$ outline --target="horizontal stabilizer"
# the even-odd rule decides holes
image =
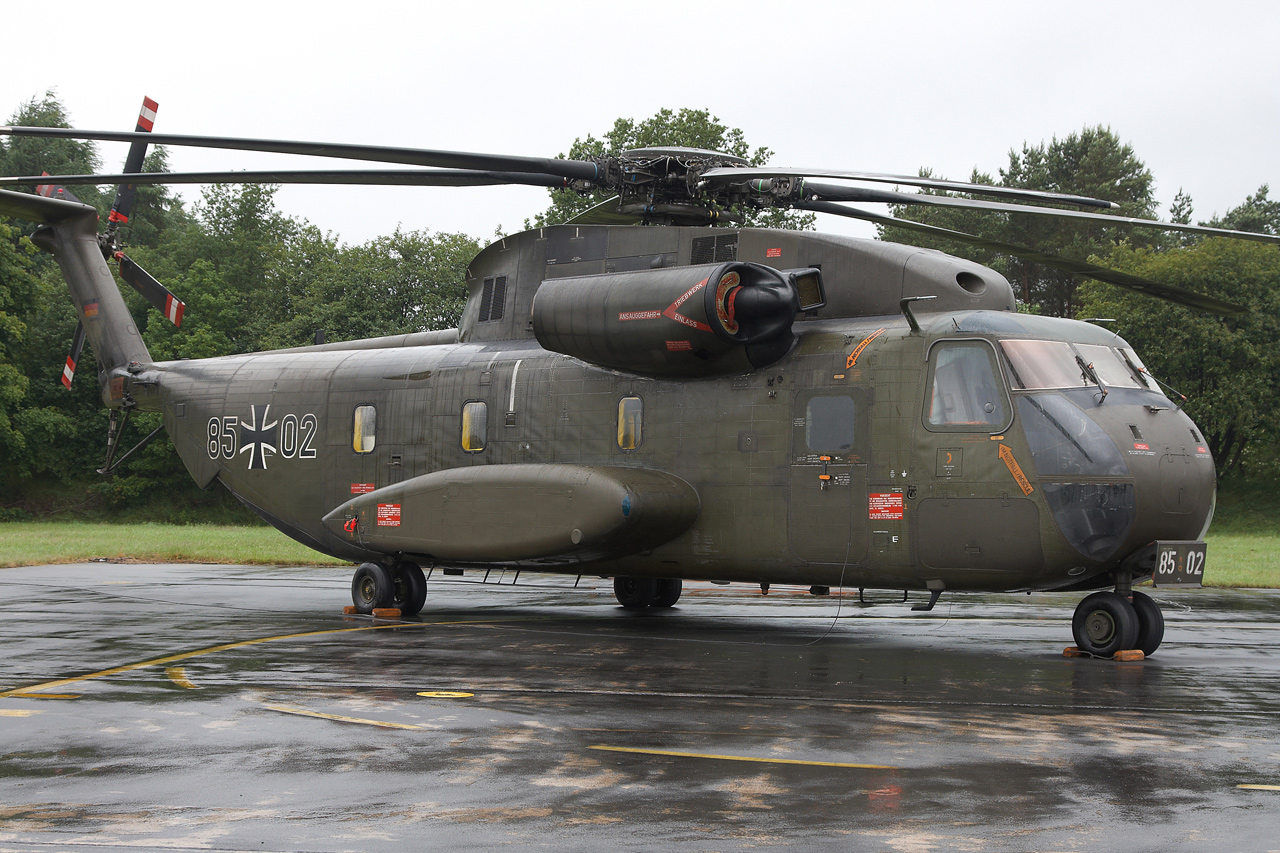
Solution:
[[[450,563],[486,565],[562,565],[624,556],[659,547],[690,528],[700,512],[700,499],[691,485],[672,475],[653,470],[551,464],[510,464],[467,467],[434,472],[358,496],[323,517],[328,530],[348,542],[377,552],[419,555]]]

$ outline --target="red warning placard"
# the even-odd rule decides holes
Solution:
[[[370,493],[376,489],[376,485],[373,483],[351,483],[351,494],[357,495]]]
[[[874,520],[901,520],[903,516],[903,493],[869,493],[869,519]]]
[[[401,504],[378,504],[377,509],[377,526],[401,526]]]

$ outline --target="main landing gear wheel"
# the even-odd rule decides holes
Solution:
[[[625,608],[632,609],[642,609],[653,605],[658,595],[658,579],[620,576],[614,578],[614,592],[619,604]]]
[[[1078,648],[1082,651],[1100,657],[1111,657],[1118,651],[1137,648],[1139,629],[1139,620],[1133,604],[1129,600],[1114,592],[1096,592],[1085,598],[1077,607],[1072,622],[1073,634]]]
[[[352,600],[358,612],[368,614],[377,609],[390,607],[393,595],[393,584],[391,571],[379,563],[362,563],[355,572],[352,583]]]
[[[410,561],[401,561],[393,566],[391,570],[393,587],[391,606],[400,610],[402,616],[416,616],[424,607],[427,591],[426,579],[420,566]]]
[[[1155,652],[1161,644],[1165,627],[1162,612],[1157,604],[1150,597],[1143,593],[1135,591],[1132,595],[1132,601],[1138,622],[1138,631],[1136,643],[1134,647],[1141,650],[1145,656],[1149,656]]]
[[[675,605],[679,599],[682,591],[682,583],[680,579],[659,579],[657,583],[657,593],[652,606],[656,608],[669,608]]]

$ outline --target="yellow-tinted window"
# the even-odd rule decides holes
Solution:
[[[482,401],[472,401],[464,404],[462,412],[461,443],[464,450],[468,452],[479,452],[485,449],[487,430],[487,404]]]
[[[629,396],[621,399],[618,408],[618,424],[617,437],[618,445],[621,449],[628,450],[636,449],[642,441],[642,427],[643,405],[642,401],[639,397]]]
[[[374,406],[360,406],[355,409],[353,435],[353,450],[358,453],[369,453],[374,450],[376,441],[376,411]]]

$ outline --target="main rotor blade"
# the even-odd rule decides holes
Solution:
[[[700,176],[707,180],[734,182],[744,179],[780,177],[817,177],[899,184],[919,187],[1034,201],[1073,204],[1079,206],[1104,209],[1118,209],[1118,205],[1105,200],[1068,194],[951,181],[920,177],[867,172],[854,172],[837,170],[757,167],[759,168],[720,168],[707,170]]]
[[[0,177],[0,186],[27,186],[37,182],[58,181],[64,185],[109,184],[127,180],[134,184],[338,184],[428,186],[489,186],[514,184],[556,188],[565,187],[566,179],[556,175],[521,172],[506,172],[414,169],[410,170],[288,170],[266,171],[225,171],[174,173],[151,172],[132,174],[23,177]]]
[[[470,170],[497,171],[548,174],[570,179],[596,180],[600,175],[596,164],[586,161],[501,155],[381,146],[209,136],[102,131],[83,131],[74,129],[9,126],[0,126],[0,135],[129,142],[143,141],[155,144],[267,152]]]
[[[826,201],[810,201],[795,204],[797,208],[833,214],[902,228],[987,248],[999,253],[1009,255],[1075,274],[1092,278],[1199,310],[1222,315],[1247,313],[1249,309],[1186,289],[1160,283],[1119,271],[1038,251],[1029,247],[991,240],[967,233],[861,210]]]
[[[1174,231],[1211,236],[1217,236],[1280,244],[1280,235],[1241,231],[1090,212],[949,197],[918,193],[906,193],[806,182],[803,188],[806,194],[813,193],[825,201],[881,202],[910,205],[915,204],[1012,213],[1023,213],[1119,224],[1165,231]]]

